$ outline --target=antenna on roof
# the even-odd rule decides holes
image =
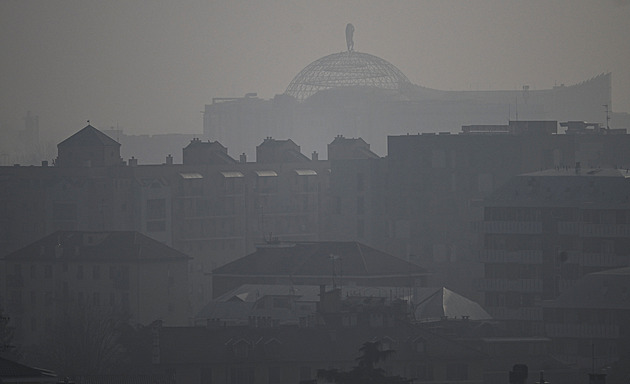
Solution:
[[[335,289],[337,288],[336,279],[336,273],[335,264],[336,260],[340,258],[340,256],[330,253],[329,258],[331,260],[332,266],[332,281],[333,289]]]

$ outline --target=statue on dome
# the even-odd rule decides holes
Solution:
[[[348,23],[346,27],[346,37],[347,47],[348,51],[353,51],[354,49],[353,35],[354,31],[354,26],[350,23]]]

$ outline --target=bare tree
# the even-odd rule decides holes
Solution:
[[[20,359],[19,358],[19,353],[16,346],[13,343],[13,339],[14,329],[9,324],[10,318],[4,313],[4,309],[0,306],[0,357],[16,360]]]
[[[120,342],[121,328],[125,321],[124,317],[114,311],[85,306],[80,306],[61,315],[55,323],[54,328],[40,345],[36,354],[41,362],[63,376],[90,375],[111,374],[125,359],[125,350]]]
[[[336,369],[323,369],[318,371],[318,378],[338,384],[409,384],[412,380],[398,376],[387,376],[384,370],[377,367],[378,363],[386,360],[394,354],[395,350],[381,350],[381,342],[365,342],[360,349],[362,354],[357,359],[358,365],[348,372],[340,371]]]

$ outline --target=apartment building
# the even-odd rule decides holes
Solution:
[[[483,220],[477,224],[483,246],[479,256],[484,268],[484,274],[476,286],[484,295],[485,307],[493,317],[511,323],[513,331],[531,335],[544,335],[542,300],[552,300],[576,284],[579,279],[586,274],[630,265],[630,175],[626,169],[612,169],[566,167],[519,175],[495,191],[483,204]]]

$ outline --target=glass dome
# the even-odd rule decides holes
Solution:
[[[364,86],[390,90],[399,90],[403,84],[410,84],[409,80],[400,70],[390,63],[378,57],[369,54],[353,51],[345,51],[326,56],[311,63],[296,75],[286,89],[285,94],[292,96],[301,101],[318,92],[318,91],[343,87]]]

